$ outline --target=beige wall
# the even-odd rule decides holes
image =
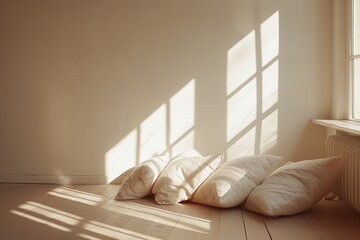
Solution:
[[[199,0],[173,1],[147,0],[92,1],[0,0],[0,175],[11,175],[107,176],[111,180],[128,168],[153,155],[160,154],[174,155],[192,146],[204,154],[225,152],[228,160],[242,155],[265,153],[283,155],[288,161],[323,156],[325,130],[308,123],[311,118],[329,118],[331,110],[331,29],[332,7],[328,0],[291,1],[287,0]]]

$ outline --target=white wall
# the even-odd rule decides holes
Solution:
[[[128,168],[155,154],[175,154],[192,146],[204,154],[225,152],[228,160],[242,155],[265,153],[283,155],[288,161],[323,156],[325,130],[308,123],[311,118],[329,118],[331,110],[331,81],[332,7],[328,0],[307,0],[299,1],[277,0],[187,0],[163,1],[159,0],[79,1],[14,0],[0,2],[0,180],[20,180],[25,177],[30,181],[32,176],[102,177],[106,175],[111,180]]]

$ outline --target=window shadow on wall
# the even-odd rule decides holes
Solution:
[[[232,159],[241,156],[259,154],[265,153],[276,145],[278,136],[277,132],[278,128],[278,101],[279,79],[279,10],[267,19],[256,29],[252,31],[231,48],[227,54],[227,130],[226,134],[227,148],[227,159]]]
[[[263,154],[269,152],[278,142],[278,116],[279,112],[278,105],[279,77],[279,11],[276,11],[256,28],[250,32],[228,50],[226,54],[227,63],[226,76],[226,102],[224,106],[226,110],[226,126],[225,130],[226,134],[225,155],[225,161],[248,155]],[[196,148],[196,129],[195,125],[196,115],[195,104],[197,88],[196,79],[191,79],[180,89],[168,99],[108,151],[105,155],[105,169],[108,182],[115,182],[120,181],[127,174],[126,170],[138,165],[143,161],[157,155],[166,155],[171,158],[190,148]]]
[[[192,79],[169,99],[151,114],[117,144],[108,151],[105,156],[105,165],[106,174],[110,182],[118,178],[120,172],[135,166],[139,164],[143,161],[155,156],[162,155],[168,156],[172,158],[178,154],[188,149],[194,148],[195,120],[195,92],[196,80]]]

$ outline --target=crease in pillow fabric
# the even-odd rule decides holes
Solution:
[[[117,200],[122,200],[137,199],[145,197],[151,194],[152,189],[153,185],[159,176],[170,160],[168,156],[159,156],[150,159],[143,162],[132,171],[123,181],[115,198]],[[202,156],[199,152],[194,149],[188,149],[174,158],[179,159],[196,156],[197,157]]]
[[[260,185],[253,190],[246,201],[245,208],[251,211],[259,213],[266,216],[274,217],[284,215],[291,215],[299,213],[311,208],[327,194],[331,191],[342,170],[343,162],[341,157],[326,158],[311,160],[305,160],[297,162],[293,162],[285,165],[276,170]]]
[[[195,191],[203,182],[221,163],[223,158],[223,154],[216,155],[208,156],[183,157],[172,160],[166,167],[160,175],[158,179],[155,183],[152,191],[155,196],[156,203],[161,204],[173,204],[190,199],[192,195]]]
[[[151,194],[151,190],[154,183],[158,177],[169,161],[169,157],[165,156],[159,156],[145,161],[135,168],[131,174],[124,179],[115,198],[117,200],[122,200],[137,199],[145,197]]]
[[[256,156],[250,156],[238,158],[224,163],[207,178],[201,186],[197,190],[191,200],[192,201],[198,203],[216,207],[226,208],[238,206],[244,202],[252,190],[263,181],[263,180],[270,172],[275,163],[283,159],[281,158],[283,157],[270,155],[260,155]]]

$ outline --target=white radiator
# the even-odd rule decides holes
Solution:
[[[359,211],[360,211],[360,137],[344,135],[334,135],[327,138],[326,151],[327,156],[335,156],[342,155],[344,162],[344,169],[341,175],[338,180],[336,185],[334,189],[334,193],[338,195],[349,203],[353,207]]]

